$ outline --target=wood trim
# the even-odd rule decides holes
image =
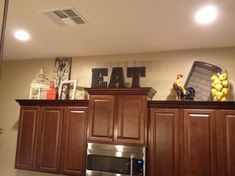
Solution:
[[[82,107],[80,106],[88,107],[89,101],[90,100],[39,100],[23,99],[16,99],[16,103],[17,102],[22,106],[78,106]]]
[[[154,92],[156,93],[157,92],[150,87],[142,87],[140,88],[104,88],[106,89],[102,88],[99,89],[95,88],[86,88],[85,90],[91,95],[148,95],[151,99],[153,95],[150,94]]]
[[[171,108],[190,109],[234,109],[235,111],[235,101],[218,102],[212,101],[148,101],[148,108]],[[89,100],[40,100],[20,99],[16,99],[16,103],[17,102],[22,106],[81,106],[88,107],[89,103]],[[116,92],[118,96],[119,96],[121,92]],[[102,92],[100,88],[100,93]],[[133,94],[128,94],[131,95]]]
[[[235,101],[218,102],[214,101],[148,101],[148,108],[172,108],[189,109],[234,109],[235,111]]]
[[[4,44],[5,37],[6,33],[5,35],[6,31],[7,19],[8,12],[9,0],[5,0],[4,2],[3,17],[1,20],[2,20],[1,34],[0,39],[0,74],[1,76],[1,71],[3,58]]]

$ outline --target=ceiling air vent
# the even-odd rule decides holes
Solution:
[[[51,20],[58,24],[58,25],[63,26],[69,26],[81,24],[85,24],[87,23],[84,18],[80,15],[76,9],[72,8],[65,8],[63,9],[56,9],[44,11],[42,11],[43,14]]]

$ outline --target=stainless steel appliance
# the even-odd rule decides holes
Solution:
[[[139,147],[119,145],[102,144],[92,143],[88,143],[87,156],[87,165],[86,176],[145,176],[145,155],[146,151],[145,147]]]

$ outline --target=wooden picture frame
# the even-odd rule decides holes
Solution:
[[[63,100],[69,99],[70,100],[74,100],[75,98],[77,84],[77,80],[69,80],[65,81],[61,81],[59,88],[58,95],[58,99]]]

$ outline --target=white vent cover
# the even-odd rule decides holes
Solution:
[[[51,20],[58,24],[58,25],[63,26],[69,26],[81,24],[85,24],[87,23],[84,19],[78,12],[76,9],[72,8],[65,8],[63,9],[57,9],[42,11],[40,12],[42,13]]]

